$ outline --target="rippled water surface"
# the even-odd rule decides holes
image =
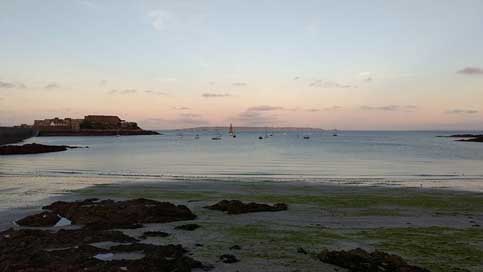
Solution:
[[[74,149],[64,152],[44,154],[0,157],[0,192],[4,201],[20,191],[24,194],[31,189],[46,192],[65,190],[103,182],[116,182],[142,180],[158,181],[184,179],[193,180],[213,179],[243,181],[270,180],[284,180],[365,184],[374,184],[445,187],[483,191],[483,143],[457,142],[450,138],[441,138],[436,135],[448,135],[456,132],[339,132],[338,138],[329,133],[275,132],[273,136],[262,140],[257,139],[265,133],[239,132],[236,139],[224,134],[219,142],[210,139],[216,135],[212,132],[198,132],[200,138],[195,140],[194,133],[163,132],[165,135],[112,137],[48,137],[32,138],[27,141],[36,143],[88,146],[84,149]],[[311,139],[304,139],[302,135],[309,135]]]

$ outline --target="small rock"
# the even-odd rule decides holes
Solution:
[[[228,254],[224,254],[220,256],[220,260],[224,263],[234,263],[239,262],[239,258],[238,260],[234,255]]]
[[[257,212],[271,212],[287,210],[287,205],[283,203],[278,203],[273,205],[273,206],[265,204],[253,203],[255,202],[248,203],[244,203],[238,200],[223,200],[211,206],[206,206],[205,208],[213,210],[218,210],[223,211],[229,214],[237,214]]]
[[[17,221],[16,222],[17,224],[21,226],[38,227],[49,227],[53,226],[61,219],[57,214],[50,212],[41,212],[43,213],[28,216]]]
[[[184,225],[180,225],[175,227],[175,229],[182,230],[192,231],[197,229],[197,228],[201,227],[200,225],[196,224],[186,224]]]
[[[306,254],[304,255],[308,254],[306,250],[304,248],[300,247],[297,249],[297,253]]]
[[[146,233],[145,231],[141,237],[143,239],[145,239],[149,237],[166,237],[170,235],[170,234],[165,232],[159,231],[147,231]]]
[[[239,245],[235,245],[229,248],[231,250],[241,250],[241,247]]]

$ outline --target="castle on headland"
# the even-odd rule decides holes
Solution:
[[[113,135],[146,135],[157,134],[156,132],[143,130],[134,122],[128,122],[119,118],[118,116],[102,115],[88,115],[81,119],[66,118],[62,119],[56,117],[52,119],[35,120],[32,127],[38,134],[38,136],[90,136]]]

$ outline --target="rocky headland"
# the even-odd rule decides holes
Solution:
[[[16,145],[12,145],[0,146],[0,155],[8,155],[31,154],[35,154],[55,152],[65,151],[69,149],[82,148],[77,146],[55,145],[47,145],[32,143],[33,144]]]

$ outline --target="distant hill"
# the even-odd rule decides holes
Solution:
[[[311,131],[316,132],[314,131],[318,131],[320,132],[325,130],[323,129],[318,128],[302,127],[256,127],[246,126],[236,127],[234,126],[235,131],[263,131],[267,130],[268,131]],[[224,131],[228,131],[229,127],[227,126],[221,126],[217,127],[196,127],[192,128],[176,129],[171,129],[174,131]]]

